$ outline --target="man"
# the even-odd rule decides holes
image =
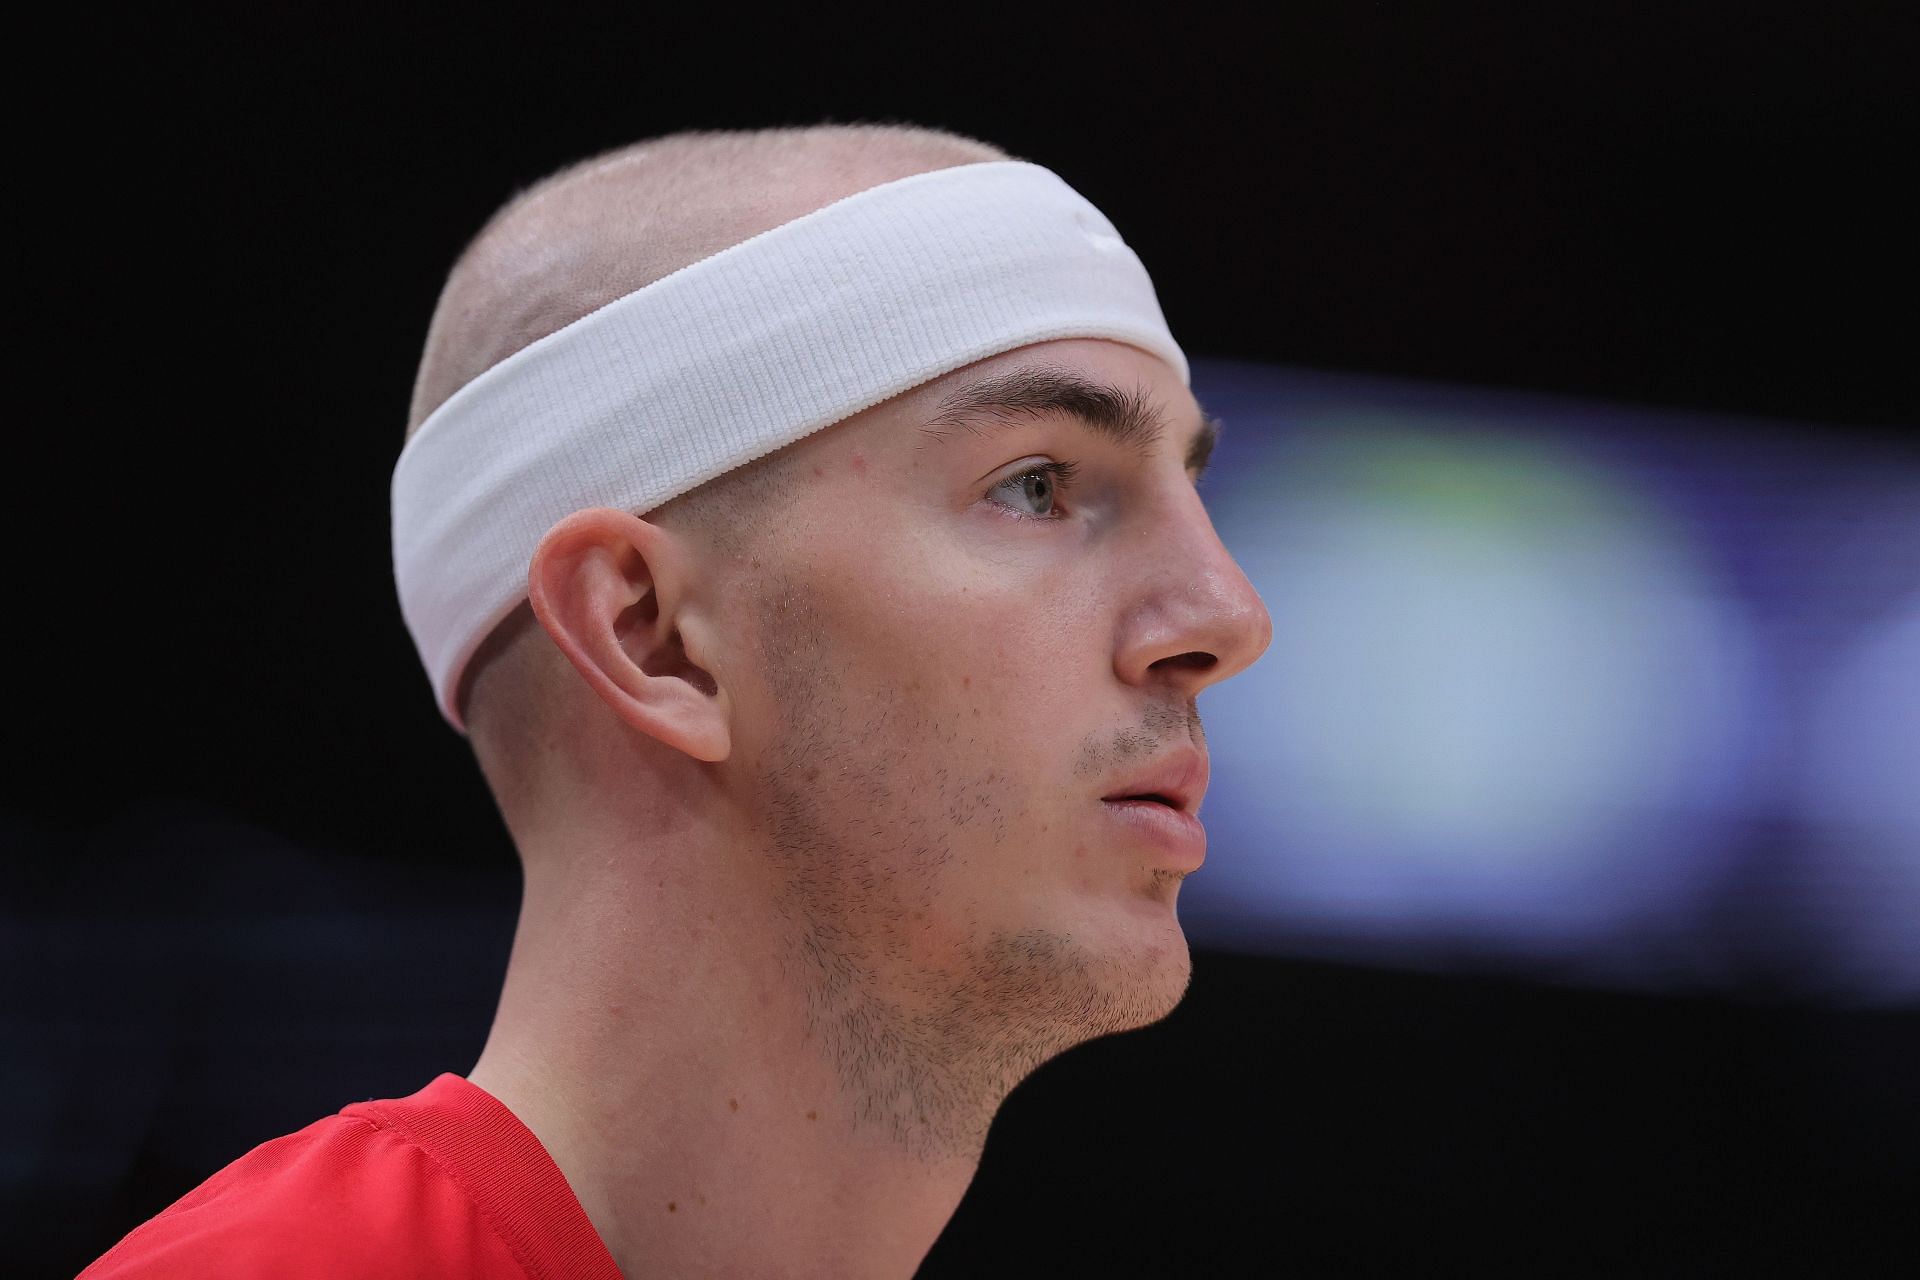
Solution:
[[[404,610],[446,717],[467,735],[524,862],[524,902],[499,1013],[478,1065],[405,1099],[363,1104],[257,1149],[132,1235],[89,1274],[909,1277],[970,1185],[993,1114],[1020,1079],[1074,1044],[1162,1019],[1185,994],[1191,963],[1175,911],[1179,886],[1204,855],[1196,813],[1208,775],[1196,695],[1253,663],[1270,638],[1268,613],[1215,534],[1194,484],[1214,441],[1139,263],[1100,214],[1051,174],[967,138],[890,125],[657,138],[564,170],[505,206],[457,262],[432,320],[394,490],[396,572]]]

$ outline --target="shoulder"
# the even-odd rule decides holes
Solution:
[[[133,1232],[81,1274],[84,1280],[222,1275],[240,1280],[250,1277],[418,1277],[454,1274],[482,1277],[520,1277],[526,1273],[465,1189],[437,1157],[405,1134],[351,1109],[254,1148]]]

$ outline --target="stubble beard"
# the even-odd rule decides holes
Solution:
[[[1116,957],[1095,952],[1069,932],[1042,927],[983,931],[967,941],[961,961],[943,970],[916,964],[912,933],[941,905],[934,893],[958,830],[985,825],[996,844],[1009,839],[1004,809],[980,802],[980,778],[905,777],[894,743],[955,737],[954,730],[910,719],[910,711],[881,697],[866,717],[851,715],[827,651],[831,634],[788,583],[763,596],[763,635],[791,639],[763,649],[782,723],[759,780],[768,848],[776,875],[783,961],[791,985],[804,994],[807,1030],[834,1071],[856,1125],[928,1163],[979,1159],[993,1117],[1014,1087],[1046,1061],[1088,1040],[1149,1025],[1170,1013],[1184,994],[1191,974],[1182,938],[1177,962],[1145,951]],[[928,784],[950,794],[931,797]]]

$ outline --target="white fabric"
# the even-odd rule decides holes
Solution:
[[[578,509],[605,506],[642,514],[677,495],[939,375],[1022,345],[1069,337],[1110,338],[1141,347],[1189,376],[1145,270],[1105,217],[1054,173],[1024,161],[962,164],[865,190],[742,242],[628,294],[497,363],[458,391],[431,415],[402,450],[391,482],[394,568],[402,611],[446,719],[464,733],[454,702],[462,671],[483,639],[525,598],[531,554],[551,525]]]

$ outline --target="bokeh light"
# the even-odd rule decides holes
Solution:
[[[1782,826],[1800,822],[1799,871],[1873,887],[1843,945],[1825,946],[1835,972],[1796,975],[1808,985],[1912,992],[1895,974],[1914,969],[1920,779],[1920,624],[1915,607],[1852,636],[1824,666],[1780,637],[1781,600],[1806,591],[1750,572],[1752,528],[1723,514],[1741,508],[1742,468],[1710,465],[1725,443],[1696,432],[1690,462],[1674,464],[1675,415],[1211,362],[1196,368],[1195,391],[1227,430],[1204,491],[1218,529],[1271,610],[1275,640],[1261,663],[1201,700],[1214,762],[1208,866],[1183,888],[1181,913],[1195,942],[1293,954],[1442,966],[1524,964],[1561,977],[1654,986],[1738,980],[1768,939],[1726,926],[1727,906],[1784,884],[1753,881],[1761,848],[1777,849]],[[1859,584],[1886,615],[1887,572]],[[1902,542],[1877,528],[1873,544],[1891,555]]]

